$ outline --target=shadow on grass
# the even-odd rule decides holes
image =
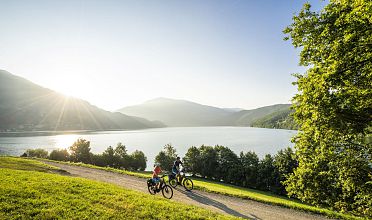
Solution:
[[[187,191],[177,188],[175,189],[177,191],[185,195],[189,198],[199,203],[201,203],[205,205],[212,206],[230,215],[247,219],[253,219],[257,220],[261,219],[256,216],[252,215],[248,216],[241,213],[237,211],[230,208],[224,204],[220,202],[202,195],[202,194],[199,193],[194,191]]]

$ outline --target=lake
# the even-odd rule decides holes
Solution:
[[[135,150],[142,150],[148,158],[147,169],[151,169],[155,157],[165,144],[171,143],[176,149],[179,155],[183,157],[189,147],[193,146],[210,145],[208,146],[221,145],[228,147],[238,154],[242,151],[254,151],[261,157],[268,153],[274,154],[279,150],[289,146],[294,146],[289,140],[298,132],[292,130],[272,129],[245,127],[173,127],[171,128],[165,128],[125,131],[92,132],[80,133],[73,133],[45,136],[35,135],[37,136],[11,137],[0,137],[0,154],[20,156],[26,149],[35,148],[42,148],[50,151],[57,148],[67,148],[73,144],[73,142],[79,138],[83,138],[90,141],[91,145],[91,151],[94,153],[101,153],[109,146],[115,147],[118,142],[122,142],[126,146],[129,153]]]

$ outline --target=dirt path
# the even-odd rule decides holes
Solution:
[[[210,193],[194,190],[191,192],[186,192],[183,188],[179,187],[174,190],[174,194],[172,199],[180,202],[194,205],[222,213],[250,219],[271,219],[275,220],[282,219],[288,220],[311,219],[327,219],[325,217],[294,210],[277,206],[274,206],[250,200]],[[69,172],[72,176],[76,176],[99,181],[111,183],[130,189],[148,193],[145,179],[96,169],[50,162],[43,162],[58,167]],[[161,196],[161,194],[157,194],[156,196]]]

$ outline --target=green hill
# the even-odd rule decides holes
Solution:
[[[157,127],[161,127],[164,125],[159,122],[152,122],[142,118],[128,116],[120,113],[113,113],[94,106],[83,100],[65,96],[46,88],[37,85],[27,80],[4,71],[0,69],[0,131],[24,131],[47,130],[51,131],[60,130],[99,130],[122,129],[137,129]]]
[[[231,115],[229,120],[231,120],[234,126],[255,126],[252,124],[256,121],[275,113],[283,111],[289,110],[290,106],[289,104],[277,104],[275,105],[267,106],[251,110],[243,110],[235,113]]]
[[[59,175],[60,170],[36,161],[18,158],[0,157],[0,201],[0,219],[238,219],[238,218],[222,215],[190,205],[185,205],[156,196],[153,196],[119,187],[115,185],[73,177]]]
[[[289,129],[295,130],[298,129],[298,126],[294,120],[293,115],[292,117],[293,110],[287,108],[275,112],[265,116],[259,119],[254,121],[251,125],[251,126],[256,127],[268,128]]]

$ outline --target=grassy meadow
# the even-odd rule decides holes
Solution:
[[[185,205],[165,199],[159,196],[155,197],[147,194],[126,189],[110,184],[75,177],[63,176],[58,174],[61,170],[55,167],[43,164],[42,162],[28,159],[7,157],[0,157],[0,205],[0,219],[239,219],[234,217],[223,215],[193,206],[189,205]]]
[[[343,219],[364,219],[359,217],[358,217],[341,213],[327,209],[317,207],[302,203],[301,201],[278,195],[268,192],[231,185],[199,178],[192,178],[194,183],[194,188],[197,189],[208,192],[216,193],[230,196],[253,200],[269,204],[276,205],[308,212],[324,215],[332,218]],[[151,178],[151,172],[134,172],[106,167],[100,167],[89,164],[55,161],[52,162],[69,164],[73,165],[105,170],[118,173],[145,178]]]

